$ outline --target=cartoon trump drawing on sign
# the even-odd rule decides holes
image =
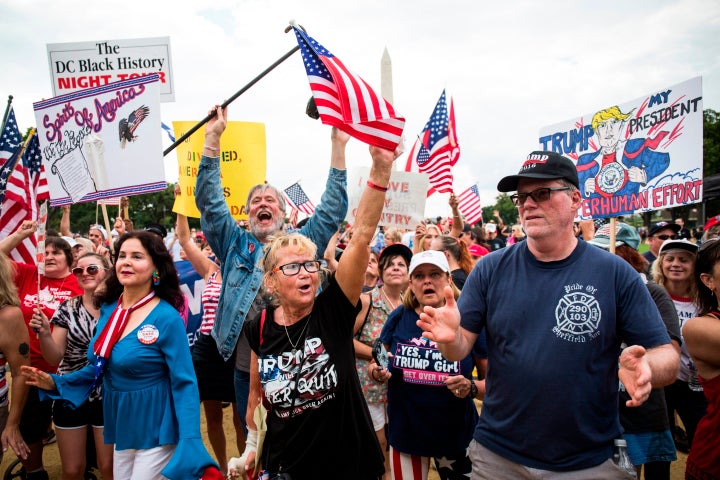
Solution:
[[[596,112],[592,119],[592,128],[596,135],[600,147],[597,151],[580,155],[577,163],[577,167],[581,193],[585,199],[616,197],[620,196],[637,197],[639,192],[649,181],[664,172],[670,164],[670,153],[654,151],[669,132],[661,131],[653,138],[627,138],[626,130],[627,120],[631,117],[633,110],[625,114],[616,106]],[[621,209],[611,212],[613,216],[633,213],[633,208]],[[635,202],[629,197],[626,202],[617,202],[617,205],[632,206]]]

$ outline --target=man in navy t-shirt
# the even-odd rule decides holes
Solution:
[[[554,478],[573,471],[572,478],[629,478],[612,460],[614,440],[621,436],[618,414],[618,374],[631,397],[627,406],[637,406],[646,401],[652,388],[673,383],[680,362],[656,308],[639,275],[624,260],[575,238],[572,224],[581,201],[576,168],[570,160],[552,152],[531,152],[517,175],[505,177],[497,184],[500,192],[518,191],[511,197],[518,210],[527,241],[487,255],[471,272],[456,306],[450,291],[446,291],[446,307],[425,312],[417,323],[450,361],[466,357],[480,332],[486,330],[488,353],[487,389],[480,417],[470,447],[474,479]],[[631,345],[620,353],[621,342]]]

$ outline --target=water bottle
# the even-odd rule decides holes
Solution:
[[[689,366],[690,372],[688,381],[688,385],[691,390],[697,392],[702,392],[703,388],[700,382],[697,369],[694,364],[695,363],[690,362]]]
[[[614,440],[614,445],[613,462],[617,465],[629,475],[629,478],[637,478],[637,472],[629,457],[627,450],[627,444],[625,439],[620,438]]]

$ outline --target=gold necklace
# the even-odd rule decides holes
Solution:
[[[380,289],[386,301],[390,306],[391,307],[391,311],[395,310],[396,307],[390,299],[384,289],[384,286],[381,286]]]
[[[283,326],[288,340],[292,347],[292,354],[294,357],[297,352],[297,347],[300,343],[302,338],[304,337],[304,333],[310,320],[311,315],[308,315],[307,319],[299,336],[296,342],[294,344],[289,334],[287,327],[287,322],[284,314],[284,310],[281,311],[283,318]]]

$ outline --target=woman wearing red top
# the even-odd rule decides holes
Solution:
[[[45,241],[45,273],[39,276],[39,290],[38,286],[38,266],[12,261],[15,271],[14,281],[17,287],[20,306],[30,339],[30,365],[44,371],[55,372],[58,365],[50,365],[43,358],[37,333],[28,325],[35,309],[39,306],[44,314],[50,319],[61,303],[74,296],[80,295],[84,292],[70,269],[73,262],[73,255],[70,245],[60,237],[48,237]],[[31,386],[20,424],[20,431],[30,450],[28,457],[22,460],[27,480],[48,479],[48,475],[44,468],[42,460],[43,440],[50,426],[52,401],[40,401],[36,387]],[[0,251],[8,254],[25,239],[34,234],[37,228],[36,222],[25,221],[19,228],[0,243]]]
[[[720,411],[720,305],[718,298],[720,291],[720,239],[715,238],[705,242],[699,250],[695,266],[695,278],[698,289],[697,301],[698,317],[688,320],[683,329],[683,335],[689,351],[697,368],[708,404],[707,414],[699,421],[693,445],[687,460],[686,469],[686,479],[720,479]]]

